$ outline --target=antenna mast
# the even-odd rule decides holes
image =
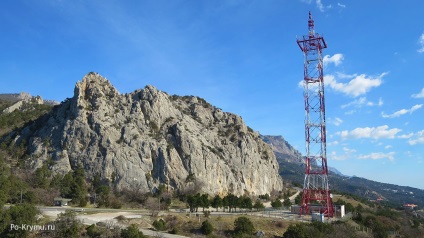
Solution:
[[[323,65],[322,52],[327,46],[324,38],[315,32],[314,27],[314,21],[310,11],[309,13],[308,26],[309,34],[301,39],[297,39],[297,43],[304,54],[304,79],[303,84],[304,88],[305,118],[305,137],[306,145],[305,174],[302,200],[300,210],[300,214],[309,214],[313,203],[318,203],[321,205],[320,212],[324,214],[328,217],[334,217],[334,210],[328,182],[328,173],[326,151],[326,132],[325,111],[324,88]]]

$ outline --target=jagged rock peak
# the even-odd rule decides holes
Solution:
[[[86,99],[98,95],[96,96],[101,96],[113,94],[114,95],[119,95],[119,92],[112,85],[109,80],[97,73],[91,72],[84,76],[81,81],[77,82],[75,88],[74,93],[74,97],[82,97]]]
[[[282,189],[282,180],[278,173],[278,164],[270,147],[250,128],[246,126],[240,116],[225,112],[213,106],[200,97],[170,95],[150,85],[128,94],[120,94],[108,80],[96,73],[89,73],[75,86],[74,97],[64,101],[48,115],[23,129],[19,139],[27,142],[30,155],[29,163],[34,169],[42,166],[51,157],[54,163],[51,168],[53,172],[63,174],[76,167],[79,162],[83,165],[89,178],[99,174],[102,179],[111,181],[119,189],[140,189],[146,192],[154,190],[161,184],[165,184],[174,189],[186,189],[195,180],[202,190],[211,194],[225,194],[230,192],[239,195],[246,194],[263,194]]]

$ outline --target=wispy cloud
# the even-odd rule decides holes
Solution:
[[[336,54],[332,55],[334,56],[326,55],[324,56],[323,61],[324,66],[328,65],[328,64],[332,63],[336,66],[337,66],[342,63],[342,62],[344,58],[343,54],[338,53]]]
[[[316,1],[316,5],[318,9],[322,12],[323,12],[327,9],[333,8],[332,7],[332,5],[331,4],[326,6],[323,4],[321,0],[316,0],[315,3]]]
[[[310,0],[300,0],[305,3],[310,4],[314,2],[315,2],[317,8],[322,12],[323,12],[327,9],[333,8],[331,4],[326,6],[322,3],[322,0],[314,0],[316,1]]]
[[[359,139],[363,138],[382,139],[394,139],[397,133],[398,133],[402,130],[401,129],[395,128],[389,129],[389,126],[385,125],[381,126],[375,127],[364,127],[356,128],[350,131],[346,130],[335,133],[339,135],[341,135],[340,136],[342,140],[349,139]]]
[[[424,98],[424,88],[422,88],[422,89],[419,93],[415,94],[412,94],[411,97],[416,98]]]
[[[389,159],[390,161],[394,161],[394,158],[395,152],[384,153],[382,152],[375,152],[377,153],[372,153],[365,155],[361,155],[357,158],[362,159],[369,159],[374,160],[385,159]]]
[[[342,83],[337,81],[335,76],[330,74],[330,75],[325,76],[324,81],[327,85],[336,91],[344,93],[349,96],[356,97],[367,93],[373,88],[378,87],[382,84],[383,80],[381,79],[388,73],[383,73],[375,77],[369,76],[364,74],[356,75],[347,83]]]
[[[338,6],[342,8],[346,8],[346,5],[345,4],[337,3],[337,7]]]
[[[400,117],[400,116],[408,113],[411,114],[415,111],[421,108],[422,108],[423,104],[419,104],[415,105],[409,109],[402,109],[391,114],[385,114],[383,111],[381,114],[383,118],[391,118]]]
[[[412,145],[420,144],[424,144],[424,130],[423,130],[421,131],[420,131],[414,134],[408,141],[409,144]]]
[[[414,137],[414,133],[409,133],[407,134],[400,135],[396,138],[404,139],[408,139],[412,137],[413,135]]]
[[[424,53],[424,33],[420,36],[419,41],[420,47],[417,51],[420,53]]]
[[[363,106],[381,106],[384,104],[382,98],[379,98],[379,101],[377,102],[368,101],[366,97],[360,97],[360,98],[353,101],[349,103],[342,105],[341,108],[346,108],[351,106],[355,107],[360,108]]]
[[[333,118],[329,118],[328,121],[328,123],[332,124],[336,126],[338,126],[342,124],[343,122],[343,120],[337,117],[336,116],[333,120]]]

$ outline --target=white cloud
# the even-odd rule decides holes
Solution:
[[[400,135],[396,138],[404,139],[408,139],[411,138],[414,134],[415,133],[411,133],[407,134]]]
[[[402,129],[395,128],[389,129],[389,126],[385,125],[381,126],[375,127],[370,127],[356,128],[350,131],[345,130],[337,133],[341,136],[342,140],[349,139],[371,138],[374,139],[391,139],[395,138],[396,134],[400,132],[401,130]]]
[[[360,98],[355,100],[349,103],[342,105],[341,108],[346,108],[352,106],[359,108],[360,108],[365,105],[366,106],[381,106],[383,105],[383,101],[382,98],[379,98],[379,101],[377,102],[368,101],[365,96]]]
[[[345,4],[337,3],[338,6],[342,8],[346,8],[346,5]]]
[[[365,94],[371,90],[372,88],[380,86],[383,83],[382,78],[388,73],[383,73],[378,76],[374,77],[368,76],[364,74],[359,75],[355,75],[348,83],[341,83],[337,81],[334,75],[328,75],[324,77],[324,83],[336,91],[344,93],[347,95],[355,97]]]
[[[411,139],[407,142],[411,145],[422,144],[424,144],[424,130],[423,130],[421,131],[420,131],[414,134],[413,139],[411,136]]]
[[[417,94],[410,95],[412,96],[410,97],[417,98],[424,98],[424,88],[422,88],[422,90]]]
[[[346,147],[343,147],[343,151],[347,153],[353,153],[357,151],[354,149],[350,149]]]
[[[343,120],[337,117],[336,117],[334,121],[334,123],[337,127],[338,126],[342,123],[343,123]]]
[[[419,39],[420,49],[416,50],[420,53],[424,53],[424,32],[420,37]]]
[[[373,160],[386,159],[390,159],[388,160],[393,161],[394,159],[395,152],[384,153],[380,152],[375,152],[377,153],[373,153],[366,155],[361,155],[357,158],[362,159],[369,159]]]
[[[334,124],[332,125],[338,126],[342,124],[343,122],[343,120],[337,117],[333,119],[330,118],[329,121],[329,123]]]
[[[388,149],[392,148],[392,146],[391,145],[387,145],[383,148]]]
[[[330,57],[330,55],[325,55],[323,59],[323,63],[325,67],[327,65],[331,63],[332,63],[336,66],[337,66],[342,63],[342,62],[344,58],[343,54],[337,53],[339,54],[334,54],[334,55]]]
[[[315,1],[318,9],[322,12],[326,11],[325,10],[325,9],[329,9],[333,7],[332,6],[331,4],[326,6],[325,7],[321,0],[317,0]]]
[[[411,114],[415,111],[419,109],[424,105],[422,104],[418,104],[416,105],[415,105],[409,109],[402,109],[393,113],[394,114],[385,114],[383,111],[381,114],[383,118],[393,118],[398,117],[400,116],[408,113]]]

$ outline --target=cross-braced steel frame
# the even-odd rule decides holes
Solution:
[[[330,192],[328,180],[328,173],[326,151],[326,130],[325,111],[324,88],[323,65],[322,52],[327,46],[324,38],[314,31],[314,21],[310,12],[309,13],[308,26],[309,34],[297,40],[297,43],[304,54],[304,78],[303,82],[304,90],[306,154],[305,163],[305,176],[304,180],[302,201],[300,210],[300,214],[309,214],[312,205],[317,204],[321,205],[320,212],[325,214],[328,217],[333,217],[334,213],[334,209]]]

